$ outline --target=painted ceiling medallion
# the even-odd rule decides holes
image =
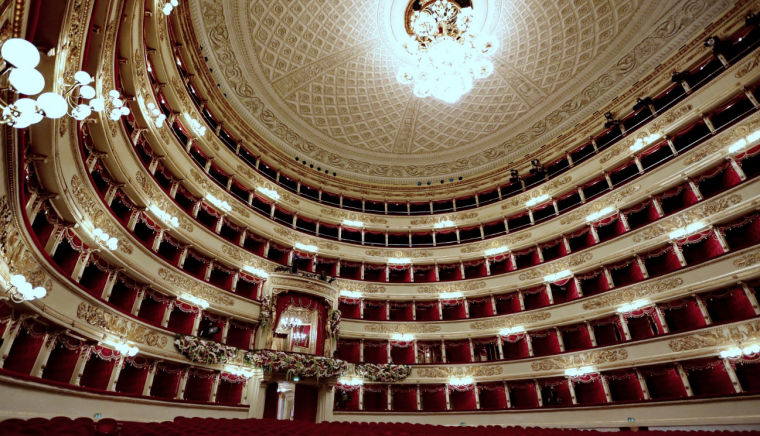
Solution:
[[[454,103],[473,89],[475,80],[488,78],[494,71],[494,64],[487,58],[495,54],[498,48],[498,40],[489,36],[478,35],[472,31],[471,26],[475,20],[476,12],[469,3],[464,7],[456,0],[436,0],[428,1],[412,0],[407,10],[412,12],[406,14],[406,28],[411,38],[403,44],[404,49],[415,59],[411,65],[403,65],[398,69],[397,80],[403,85],[414,84],[414,95],[419,98],[431,96],[448,103]],[[412,10],[417,4],[418,10]]]

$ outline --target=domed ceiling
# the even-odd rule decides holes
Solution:
[[[201,0],[189,2],[191,21],[214,78],[230,103],[255,131],[292,157],[299,156],[362,181],[408,184],[437,178],[473,175],[515,161],[570,128],[621,93],[698,33],[729,1],[700,0],[473,0],[473,9],[486,15],[477,28],[479,34],[492,34],[501,41],[499,52],[494,56],[495,72],[489,77],[475,82],[475,88],[455,104],[413,96],[412,86],[399,84],[395,76],[400,65],[408,61],[397,42],[404,28],[404,13],[408,0]]]

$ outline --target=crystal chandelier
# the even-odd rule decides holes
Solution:
[[[421,98],[431,96],[449,103],[454,103],[473,88],[474,80],[488,77],[493,73],[494,65],[487,58],[493,55],[498,49],[498,40],[491,38],[479,37],[468,31],[474,19],[473,7],[462,8],[451,0],[436,0],[423,6],[422,11],[415,11],[411,16],[409,25],[414,34],[404,47],[415,59],[414,65],[405,65],[399,69],[397,77],[400,84],[414,84],[414,94]]]

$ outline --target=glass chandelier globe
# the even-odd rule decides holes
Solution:
[[[18,69],[34,69],[40,64],[40,54],[36,47],[29,41],[19,38],[13,38],[5,42],[0,50],[0,54],[4,60]]]

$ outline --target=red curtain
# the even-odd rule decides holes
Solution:
[[[293,420],[298,421],[314,423],[316,422],[318,398],[319,394],[319,388],[313,385],[299,384],[295,385],[294,400]]]
[[[511,404],[513,408],[534,408],[538,407],[538,395],[533,381],[527,381],[529,382],[508,383],[508,387],[509,391]]]
[[[342,318],[349,319],[361,319],[361,300],[349,300],[341,298],[339,302],[339,309],[341,313]]]
[[[543,404],[544,407],[554,407],[558,406],[563,407],[567,407],[573,405],[567,378],[562,377],[560,378],[552,378],[540,380],[539,385],[541,389]]]
[[[525,333],[518,335],[514,335],[506,337],[502,336],[502,346],[504,357],[507,360],[517,359],[529,357],[529,350]]]
[[[755,312],[751,304],[744,291],[741,287],[736,287],[712,292],[698,296],[703,301],[714,323],[729,322],[750,318],[755,316]]]
[[[458,341],[449,341],[445,341],[447,362],[452,363],[468,363],[472,362],[470,348],[470,344],[468,340]]]
[[[674,250],[672,245],[668,245],[644,254],[640,256],[644,264],[650,278],[670,273],[682,267],[679,259]]]
[[[151,367],[154,363],[142,357],[134,357],[132,358],[126,358],[120,373],[116,387],[116,392],[135,395],[142,395],[146,380]]]
[[[525,310],[530,310],[548,306],[550,305],[550,301],[544,285],[534,288],[522,291]]]
[[[364,318],[362,318],[366,320],[381,321],[387,321],[386,303],[387,302],[383,301],[363,300],[364,308]]]
[[[495,299],[497,312],[499,315],[516,313],[521,311],[518,293],[513,293],[506,296],[496,296]]]
[[[603,375],[606,379],[613,402],[618,403],[623,402],[642,401],[644,397],[641,385],[635,372],[628,370],[611,371]]]
[[[410,302],[406,303],[402,302],[390,302],[390,307],[389,314],[390,316],[389,320],[396,321],[413,321],[413,314],[414,302]]]
[[[744,358],[735,365],[735,371],[742,387],[745,392],[754,392],[752,393],[760,392],[760,368],[756,365],[760,363],[760,358],[748,359]]]
[[[423,302],[419,301],[415,303],[416,307],[415,308],[417,321],[438,321],[440,318],[439,308],[439,304],[437,301],[429,302]]]
[[[189,401],[208,402],[210,399],[212,385],[214,380],[217,376],[214,372],[197,369],[190,369],[189,372],[185,388],[184,399]]]
[[[596,341],[598,347],[615,344],[622,342],[624,338],[619,323],[621,322],[617,316],[612,316],[612,317],[591,321],[590,324],[593,328]]]
[[[692,391],[695,396],[727,395],[735,393],[733,384],[722,361],[717,358],[708,358],[685,362],[682,365],[687,374]]]
[[[484,383],[478,384],[479,395],[481,408],[485,410],[498,410],[507,408],[506,396],[503,383],[497,383]]]
[[[465,308],[466,300],[462,299],[457,300],[447,300],[442,301],[442,312],[444,320],[449,320],[466,319],[466,310]]]
[[[265,419],[277,419],[278,411],[278,383],[269,383],[266,388],[265,399],[265,403],[263,417]]]
[[[733,250],[738,250],[760,244],[760,220],[757,219],[760,215],[755,213],[743,217],[718,227],[718,231],[724,235],[728,245]]]
[[[449,388],[449,396],[451,408],[453,410],[475,410],[477,406],[475,395],[475,385],[457,386],[450,385]]]
[[[574,381],[574,387],[576,398],[578,404],[599,404],[608,402],[606,396],[600,374],[593,374],[593,375],[580,378]]]
[[[415,363],[414,344],[413,342],[391,341],[391,362],[398,364],[411,364]]]
[[[357,340],[344,340],[342,339],[338,341],[336,352],[337,353],[336,357],[340,359],[344,360],[350,363],[355,363],[360,362],[360,342]]]
[[[69,383],[73,374],[80,353],[84,344],[78,340],[64,336],[60,336],[56,339],[56,343],[49,357],[45,368],[42,375],[43,379],[64,383]]]
[[[228,329],[227,339],[226,344],[244,350],[248,350],[250,347],[251,338],[254,329],[251,325],[230,319],[230,326]]]
[[[170,315],[167,327],[170,330],[182,334],[187,335],[191,334],[196,317],[199,316],[199,309],[186,303],[177,300],[173,305],[174,307]]]
[[[542,356],[556,354],[560,353],[559,343],[557,338],[556,331],[552,329],[529,333],[531,340],[534,353],[534,356]]]
[[[470,318],[474,318],[492,316],[494,315],[493,310],[493,306],[490,297],[486,297],[482,298],[471,298],[466,300],[468,305],[469,310]]]
[[[117,362],[120,355],[118,352],[105,348],[94,346],[91,351],[89,358],[84,367],[80,381],[80,386],[97,390],[106,390],[113,371],[114,366]]]
[[[156,326],[160,326],[161,325],[166,308],[171,301],[169,297],[164,296],[152,290],[148,290],[144,295],[138,314],[138,318]]]
[[[276,314],[274,322],[275,327],[279,324],[279,319],[282,313],[290,306],[305,308],[317,311],[318,317],[316,347],[316,354],[321,355],[324,348],[325,334],[326,311],[325,306],[325,300],[321,298],[295,292],[289,292],[284,294],[280,294],[277,300],[276,310]]]
[[[586,324],[577,324],[576,325],[560,327],[563,342],[565,347],[565,351],[575,351],[590,348],[592,347],[592,345]]]
[[[415,387],[391,386],[392,400],[392,409],[398,411],[418,411],[417,402],[417,391]]]
[[[242,395],[245,384],[245,380],[230,374],[222,373],[217,390],[216,403],[223,404],[238,405],[242,400]]]
[[[701,327],[706,325],[706,321],[699,307],[695,298],[689,297],[684,299],[658,305],[662,310],[670,331],[673,332]]]
[[[685,239],[676,242],[681,247],[686,263],[690,266],[702,262],[720,255],[725,252],[714,234],[714,230],[707,230],[691,236]]]
[[[629,259],[625,261],[614,265],[607,266],[612,278],[612,280],[616,287],[626,286],[644,280],[643,274],[637,260],[635,259]]]
[[[610,289],[606,276],[603,269],[598,269],[582,275],[576,276],[580,283],[582,292],[586,296],[597,294]]]
[[[388,363],[388,342],[384,341],[372,341],[364,340],[364,362],[368,363],[383,364]]]
[[[624,314],[632,340],[637,340],[650,338],[658,334],[659,320],[655,320],[654,309],[650,307],[627,314]]]
[[[363,400],[364,410],[371,411],[387,410],[387,404],[388,400],[387,395],[387,386],[375,385],[363,385]]]
[[[12,344],[7,357],[4,363],[4,369],[26,375],[30,374],[45,339],[45,327],[40,324],[35,324],[27,319],[22,325],[17,336]]]
[[[354,411],[359,410],[359,391],[362,387],[354,386],[347,386],[337,385],[335,392],[335,410],[345,410]],[[344,393],[346,399],[344,407],[340,407],[340,403]]]
[[[151,396],[165,398],[175,398],[178,392],[179,382],[184,369],[178,365],[167,363],[158,363],[150,393]]]
[[[683,398],[687,396],[685,388],[676,368],[672,366],[659,366],[640,370],[645,379],[648,390],[652,399],[664,399]]]
[[[425,385],[424,387],[420,386],[421,410],[428,411],[442,411],[447,409],[446,400],[446,385]]]

